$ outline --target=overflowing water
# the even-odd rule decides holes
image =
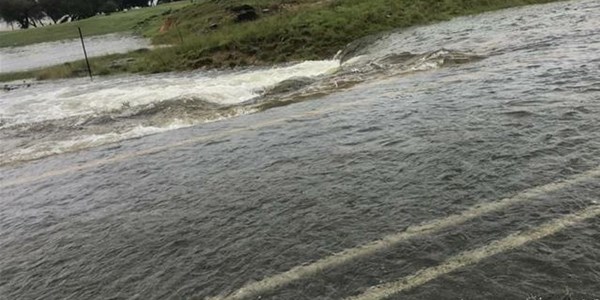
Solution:
[[[35,159],[55,154],[77,150],[130,138],[194,125],[264,110],[270,107],[284,105],[316,95],[327,93],[365,81],[391,75],[405,74],[475,61],[484,58],[475,54],[443,49],[419,54],[403,53],[397,56],[392,55],[370,56],[371,61],[366,63],[353,60],[342,64],[339,60],[311,61],[286,66],[221,72],[176,73],[147,76],[136,76],[101,78],[91,82],[87,78],[28,84],[20,88],[5,90],[0,96],[0,135],[4,141],[0,158],[0,165],[20,161]]]
[[[91,82],[87,79],[68,80],[38,83],[32,87],[13,90],[0,94],[0,133],[4,141],[1,147],[0,164],[21,160],[26,160],[126,139],[240,115],[256,111],[255,108],[236,105],[255,98],[265,89],[282,81],[299,76],[316,77],[334,72],[340,64],[334,61],[315,61],[284,67],[221,73],[189,73],[163,74],[152,76],[140,76],[101,78]]]
[[[25,46],[0,48],[0,73],[25,71],[59,64],[84,59],[84,54],[80,39],[75,39],[63,41],[48,42]],[[138,36],[119,34],[109,34],[100,36],[84,37],[88,57],[95,57],[109,54],[122,53],[150,47],[150,42],[146,39]]]
[[[390,293],[388,299],[600,299],[600,219],[595,215],[600,195],[600,3],[595,0],[577,0],[499,11],[396,32],[355,42],[332,60],[222,72],[196,72],[32,83],[31,87],[0,92],[0,254],[0,299],[201,299],[232,295],[232,299],[340,299],[367,294],[373,286]]]

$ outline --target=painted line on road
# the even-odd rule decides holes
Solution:
[[[435,233],[445,229],[459,225],[486,214],[499,211],[513,205],[531,200],[537,197],[575,185],[600,176],[600,167],[595,168],[562,181],[555,182],[525,190],[512,197],[502,199],[494,202],[482,204],[469,209],[461,213],[423,223],[419,225],[408,227],[405,231],[388,235],[376,241],[353,248],[347,249],[309,264],[295,267],[285,272],[268,277],[256,282],[250,283],[228,295],[223,295],[207,298],[211,300],[239,300],[258,296],[262,293],[269,292],[295,281],[315,275],[323,270],[337,267],[361,258],[367,257],[395,246],[404,241],[417,237]]]
[[[533,241],[547,237],[583,221],[600,216],[600,205],[594,205],[583,210],[546,223],[538,227],[520,234],[513,234],[503,239],[494,241],[487,245],[477,249],[463,252],[446,260],[443,264],[433,267],[423,269],[411,275],[394,282],[387,283],[372,287],[362,294],[357,296],[346,298],[348,300],[375,300],[384,299],[404,291],[410,290],[442,276],[462,268],[475,264],[500,253],[515,249]]]
[[[287,271],[247,285],[227,296],[219,296],[208,298],[215,300],[232,300],[241,299],[272,290],[298,280],[316,274],[322,270],[342,265],[353,260],[359,259],[393,247],[403,241],[416,237],[434,233],[453,226],[459,225],[488,213],[499,211],[512,205],[524,202],[538,196],[565,188],[585,181],[600,176],[600,166],[562,181],[555,182],[525,190],[512,197],[502,199],[498,201],[477,206],[458,214],[412,226],[402,232],[385,236],[379,240],[353,248],[347,249],[309,264],[295,267]],[[375,101],[361,100],[362,101],[346,102],[288,117],[262,122],[249,127],[232,129],[217,133],[194,138],[162,146],[155,147],[102,159],[94,160],[86,163],[48,172],[33,176],[24,177],[0,183],[0,188],[30,183],[40,180],[126,160],[137,157],[153,154],[188,145],[225,137],[240,132],[251,131],[278,124],[301,117],[307,117],[334,112],[338,108],[348,106],[365,106]]]

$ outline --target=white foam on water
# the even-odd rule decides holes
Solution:
[[[189,127],[200,124],[218,121],[238,116],[255,112],[255,109],[239,108],[226,113],[208,116],[204,119],[191,120],[189,119],[176,119],[162,126],[137,126],[125,131],[86,135],[64,140],[54,140],[38,142],[26,147],[17,148],[12,151],[7,151],[0,153],[0,165],[4,165],[14,163],[34,160],[54,155],[71,152],[118,142],[123,140],[132,139],[177,129]]]
[[[145,126],[137,126],[127,131],[118,133],[114,132],[103,134],[82,136],[72,139],[57,141],[50,141],[38,143],[26,148],[20,148],[10,152],[0,153],[0,164],[7,164],[22,161],[26,161],[38,159],[49,156],[103,145],[127,139],[130,139],[185,127],[190,126],[190,124],[174,122],[163,127]]]
[[[143,105],[183,97],[194,97],[220,104],[234,104],[243,102],[258,96],[261,91],[282,81],[295,77],[313,77],[334,72],[339,66],[339,62],[331,60],[324,61],[307,61],[295,65],[255,70],[247,70],[214,75],[202,72],[161,74],[150,76],[138,76],[98,78],[91,82],[86,78],[48,82],[7,92],[0,92],[0,124],[7,126],[16,124],[31,123],[74,116],[100,113],[122,108],[124,104],[131,106]]]
[[[29,124],[78,116],[102,115],[119,109],[183,98],[196,98],[223,105],[237,104],[257,97],[264,90],[282,81],[296,77],[314,77],[335,72],[339,66],[339,61],[309,61],[287,66],[216,73],[201,72],[160,74],[149,76],[137,76],[98,78],[91,82],[85,78],[35,83],[30,87],[24,87],[9,91],[0,91],[0,129],[20,124]],[[240,107],[228,113],[191,119],[181,115],[181,120],[165,120],[165,125],[141,126],[93,135],[84,135],[55,140],[34,141],[18,148],[8,149],[0,154],[0,164],[6,164],[37,159],[52,155],[75,151],[180,128],[228,118],[253,112]]]

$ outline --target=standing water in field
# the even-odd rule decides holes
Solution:
[[[76,39],[42,43],[19,47],[8,47],[0,48],[0,73],[4,73],[24,71],[36,69],[84,59],[82,47],[80,39]],[[107,35],[84,37],[85,42],[89,57],[93,57],[118,53],[124,53],[135,50],[151,47],[148,39],[132,35],[116,34],[107,34]]]

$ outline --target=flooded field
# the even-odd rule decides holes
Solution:
[[[5,73],[32,70],[43,67],[51,66],[72,61],[85,59],[80,39],[42,43],[20,47],[14,47],[0,48],[0,73]],[[89,57],[93,57],[117,53],[125,53],[134,50],[151,47],[150,42],[146,39],[132,35],[116,34],[109,34],[100,36],[84,37],[87,52]]]

